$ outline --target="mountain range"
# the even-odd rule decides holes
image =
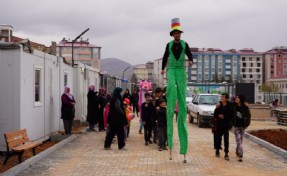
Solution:
[[[116,58],[104,58],[106,59],[101,59],[100,64],[101,72],[107,71],[105,72],[111,76],[118,76],[118,78],[122,78],[123,74],[123,71],[127,68],[128,68],[124,73],[124,78],[130,80],[134,72],[133,69],[133,65],[130,64],[126,62]]]

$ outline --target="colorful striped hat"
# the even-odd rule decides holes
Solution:
[[[178,31],[182,33],[184,32],[182,31],[181,30],[180,22],[179,18],[175,18],[171,20],[171,27],[172,31],[170,32],[170,36],[172,36],[174,31]]]

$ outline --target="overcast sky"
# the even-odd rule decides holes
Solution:
[[[226,50],[233,48],[238,50],[244,48],[252,48],[258,51],[265,51],[275,46],[287,46],[287,24],[286,20],[287,14],[287,0],[83,0],[79,1],[65,0],[48,0],[44,1],[36,0],[0,0],[0,24],[8,24],[13,25],[14,35],[50,46],[51,41],[55,41],[59,43],[63,37],[73,39],[86,29],[91,28],[85,35],[84,33],[83,39],[89,38],[90,43],[102,47],[102,58],[119,58],[133,65],[138,64],[142,64],[162,57],[167,42],[173,39],[169,36],[171,19],[176,17],[180,18],[182,30],[183,30],[182,39],[189,43],[189,47],[208,48],[219,48]]]

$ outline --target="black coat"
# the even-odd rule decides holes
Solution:
[[[214,113],[215,123],[216,130],[220,129],[221,130],[227,130],[231,128],[232,126],[232,121],[234,113],[234,108],[232,104],[233,103],[227,102],[228,103],[224,106],[220,101],[220,107],[215,109]],[[220,119],[219,116],[219,114],[223,114],[224,115],[224,119]]]
[[[71,98],[65,94],[62,94],[61,98],[62,102],[61,111],[61,119],[66,120],[73,120],[75,116],[75,109],[74,105],[71,104],[76,102],[75,101],[73,95],[72,98]]]
[[[166,127],[167,125],[166,109],[167,108],[160,108],[157,112],[157,123],[158,127]]]
[[[161,106],[160,105],[160,98],[156,98],[154,105],[153,120],[153,122],[156,126],[156,121],[158,121],[158,112],[157,107]]]
[[[99,101],[97,96],[95,92],[91,91],[89,91],[87,96],[88,100],[87,107],[87,121],[91,124],[97,124],[98,120],[99,112]]]
[[[137,93],[133,93],[131,97],[131,103],[134,105],[138,105],[139,98],[139,94]]]
[[[122,127],[128,125],[124,108],[123,103],[119,98],[115,97],[113,97],[110,102],[110,108],[108,116],[108,124],[112,127]]]
[[[153,125],[154,108],[154,107],[152,102],[146,103],[148,102],[144,102],[141,107],[141,117],[143,122],[145,122],[145,125],[148,126],[152,127]]]

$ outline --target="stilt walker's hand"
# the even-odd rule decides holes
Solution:
[[[190,68],[191,66],[192,68],[193,62],[194,61],[189,61]]]
[[[165,70],[162,70],[161,73],[162,76],[165,72]]]

